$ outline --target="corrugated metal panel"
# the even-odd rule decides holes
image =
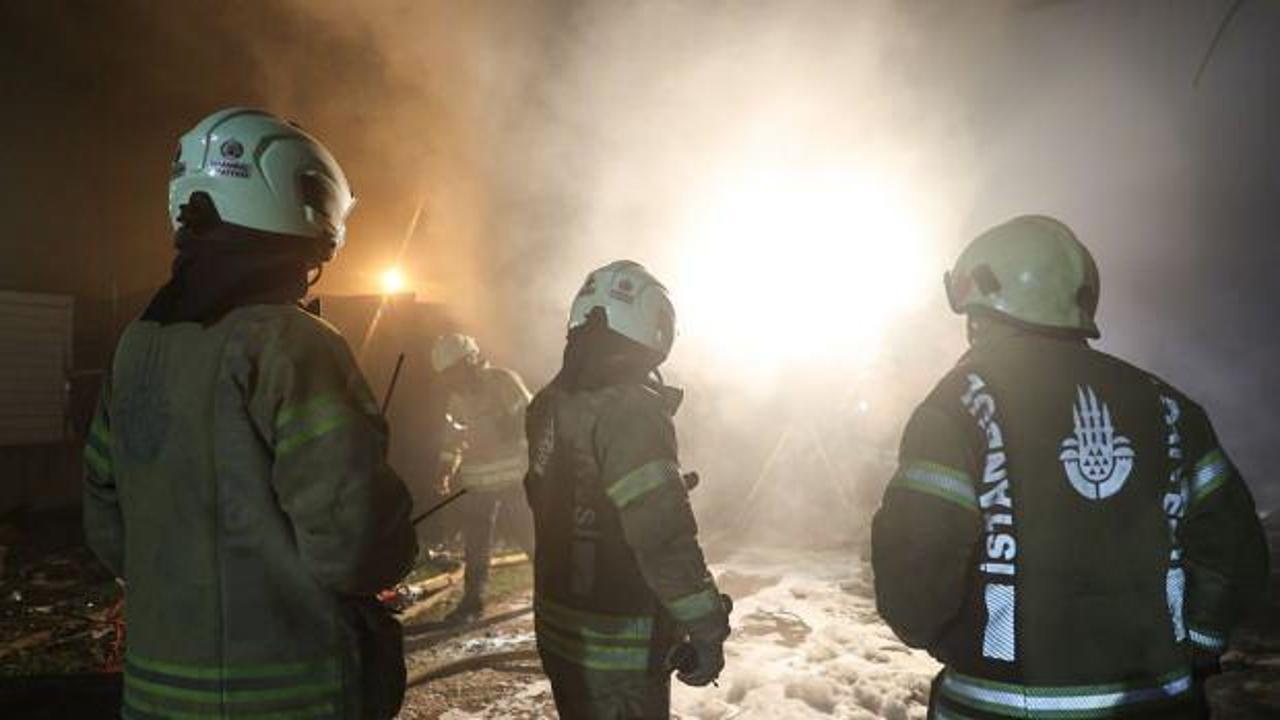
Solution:
[[[73,314],[73,299],[69,296],[0,291],[0,447],[62,442],[65,428],[66,374],[70,364]]]

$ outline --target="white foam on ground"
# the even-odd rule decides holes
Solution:
[[[929,683],[941,667],[924,653],[904,647],[875,613],[868,568],[846,552],[775,552],[744,555],[712,568],[719,575],[726,572],[779,578],[778,583],[735,601],[733,633],[726,645],[727,665],[717,687],[691,688],[677,683],[673,690],[673,712],[683,720],[715,720],[845,718],[857,719],[916,720],[925,717]],[[769,627],[780,619],[783,630],[773,633]]]
[[[673,716],[682,720],[801,720],[836,718],[855,720],[921,720],[925,715],[930,681],[941,667],[924,653],[904,647],[875,613],[869,568],[850,552],[768,551],[741,555],[711,568],[718,575],[747,576],[774,584],[735,600],[734,633],[726,644],[727,665],[717,687],[692,688],[673,681]],[[446,712],[444,720],[543,717],[550,700],[549,683],[540,677],[479,713]]]
[[[479,637],[467,639],[462,644],[462,651],[468,655],[474,655],[501,652],[534,647],[535,643],[535,636],[533,631],[508,635],[495,632]]]

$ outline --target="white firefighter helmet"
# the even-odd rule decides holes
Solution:
[[[480,360],[480,350],[477,342],[473,337],[455,333],[444,335],[438,338],[431,348],[431,362],[433,370],[438,373],[447,370],[461,361],[476,365]]]
[[[1095,317],[1100,291],[1099,271],[1091,254],[1067,225],[1052,217],[1040,215],[1024,215],[1012,219],[981,234],[966,247],[945,280],[948,298],[955,313],[992,313],[1029,326],[1074,333],[1093,338],[1100,336]]]
[[[226,108],[208,116],[180,138],[169,187],[169,215],[174,227],[178,228],[181,206],[187,203],[194,192],[206,193],[225,222],[267,232],[311,238],[322,242],[322,260],[330,259],[344,241],[345,221],[355,201],[343,171],[324,145],[299,127],[263,111],[244,108]]]
[[[602,308],[609,329],[653,351],[661,362],[669,354],[675,336],[675,310],[665,287],[639,263],[621,259],[590,272],[572,304],[568,328],[573,329],[587,322],[590,312],[596,308]]]

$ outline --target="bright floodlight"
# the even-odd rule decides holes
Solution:
[[[396,294],[404,291],[407,283],[401,270],[397,267],[390,267],[383,271],[380,278],[382,293],[387,295]]]
[[[771,372],[821,361],[843,365],[869,361],[879,354],[887,328],[926,291],[920,278],[932,279],[918,210],[900,190],[885,180],[842,170],[802,167],[740,174],[722,185],[695,212],[681,244],[677,290],[683,341],[696,343],[700,350],[727,360],[737,369]]]

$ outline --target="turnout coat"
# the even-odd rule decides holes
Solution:
[[[128,584],[124,717],[284,717],[387,718],[397,712],[405,678],[398,625],[371,597],[403,576],[417,553],[407,491],[385,461],[386,427],[342,337],[322,320],[290,305],[252,305],[235,309],[214,324],[134,322],[123,333],[87,440],[84,519],[88,543],[102,561]]]
[[[899,465],[873,523],[873,556],[878,606],[883,617],[909,645],[925,648],[947,666],[935,687],[933,718],[1193,717],[1193,660],[1222,653],[1229,632],[1264,586],[1268,554],[1248,488],[1220,445],[1205,411],[1177,389],[1143,371],[1076,341],[1028,333],[978,346],[964,357],[915,411],[904,432]]]

